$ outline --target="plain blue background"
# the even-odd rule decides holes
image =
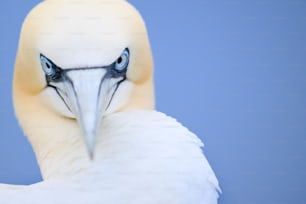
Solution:
[[[205,152],[220,181],[223,192],[220,200],[220,204],[306,204],[306,24],[306,0],[260,0],[254,1],[232,0],[217,1],[209,0],[194,0],[190,1],[174,0],[154,1],[130,0],[141,12],[147,24],[155,60],[155,73],[157,109],[175,117],[202,138],[206,144]],[[14,61],[17,45],[19,32],[23,19],[27,13],[39,0],[12,0],[1,2],[0,23],[0,71],[0,183],[27,184],[40,181],[41,177],[31,148],[21,131],[13,114],[11,95],[11,85]]]

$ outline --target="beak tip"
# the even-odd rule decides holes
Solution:
[[[88,154],[91,161],[95,160],[94,159],[94,145],[91,145],[87,147],[88,149]]]
[[[85,132],[85,138],[87,145],[86,145],[87,147],[88,155],[91,161],[95,160],[94,159],[95,144],[95,140],[96,134],[92,132],[86,134]]]
[[[91,150],[89,153],[89,157],[92,162],[94,159],[94,154]]]

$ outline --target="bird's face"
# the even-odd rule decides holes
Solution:
[[[47,0],[35,8],[28,16],[23,25],[16,62],[14,85],[14,97],[17,116],[25,113],[17,110],[26,109],[21,101],[20,95],[26,96],[33,100],[38,100],[42,108],[47,109],[50,113],[69,120],[76,120],[85,139],[89,152],[93,154],[96,137],[104,116],[116,112],[131,109],[152,109],[154,105],[152,82],[152,59],[145,26],[137,11],[125,1],[121,0],[70,1],[52,0]]]

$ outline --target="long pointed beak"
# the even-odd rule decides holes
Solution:
[[[101,120],[110,101],[110,82],[111,80],[107,78],[107,69],[99,68],[94,69],[80,69],[70,70],[66,72],[66,78],[64,82],[64,88],[67,95],[68,102],[70,107],[78,122],[82,130],[89,154],[91,159],[93,159],[96,139],[101,122]]]

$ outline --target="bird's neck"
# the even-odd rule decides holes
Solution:
[[[42,97],[35,93],[30,94],[21,91],[20,87],[15,84],[14,89],[14,101],[15,111],[20,124],[21,125],[33,148],[44,180],[45,179],[63,178],[83,172],[88,169],[94,169],[102,163],[106,158],[102,156],[105,152],[100,150],[109,147],[102,146],[110,132],[120,130],[122,127],[120,121],[114,120],[109,116],[102,120],[100,135],[98,135],[97,142],[95,149],[95,155],[93,160],[90,159],[81,130],[76,120],[62,117],[43,106]],[[139,88],[133,92],[133,98],[136,100],[128,102],[130,109],[124,107],[123,111],[130,111],[142,103],[148,105],[140,108],[145,109],[152,109],[154,105],[154,99],[153,92],[144,92],[142,86],[138,86]],[[152,88],[152,82],[144,85]],[[130,116],[126,116],[127,120],[128,122]],[[138,120],[142,120],[141,116]]]
[[[20,124],[31,144],[35,153],[37,161],[41,171],[42,176],[44,180],[53,179],[61,179],[76,174],[94,163],[94,162],[90,160],[80,129],[75,120],[63,117],[60,117],[42,106],[39,96],[29,96],[17,91],[14,92],[18,94],[19,100],[14,99],[15,111]]]
[[[29,113],[19,114],[20,123],[23,124],[23,128],[31,143],[33,148],[44,180],[62,179],[74,177],[77,175],[102,175],[101,172],[108,172],[107,167],[101,168],[106,165],[112,166],[112,169],[116,168],[116,155],[118,160],[123,159],[128,151],[141,157],[142,152],[134,148],[136,146],[140,146],[148,141],[139,142],[141,138],[133,137],[133,135],[142,135],[143,129],[146,129],[145,124],[152,124],[152,121],[143,122],[146,117],[160,123],[160,114],[154,111],[129,111],[121,113],[115,113],[103,118],[100,133],[97,137],[94,159],[90,159],[80,128],[75,120],[65,118],[61,118],[45,109],[39,110],[38,105],[32,104],[33,108],[37,111],[30,111],[30,118]],[[28,103],[25,99],[23,103]],[[30,107],[30,103],[27,107]],[[134,147],[130,146],[134,144]],[[47,116],[44,118],[40,117]]]
[[[40,125],[41,128],[36,129],[31,132],[30,142],[34,150],[41,172],[42,176],[44,180],[55,179],[60,179],[72,176],[81,172],[85,169],[90,167],[94,162],[96,160],[91,160],[87,151],[85,143],[82,136],[81,131],[75,120],[68,120],[65,118],[57,118],[56,120],[50,121],[49,126],[44,123]]]

